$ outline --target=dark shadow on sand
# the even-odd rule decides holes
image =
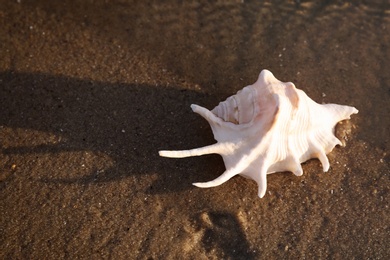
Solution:
[[[205,250],[209,253],[214,249],[218,254],[221,259],[246,259],[244,260],[260,259],[258,253],[251,248],[247,240],[241,224],[235,216],[227,212],[211,212],[209,213],[203,213],[199,218],[199,223],[205,230],[203,234],[202,241]]]
[[[86,175],[82,173],[76,176],[61,171],[53,172],[43,168],[39,175],[38,181],[62,184],[90,184],[115,181],[135,175],[157,173],[159,177],[148,192],[153,193],[168,192],[189,189],[194,181],[205,177],[194,165],[194,160],[175,160],[159,157],[158,150],[165,149],[186,149],[212,142],[211,132],[202,118],[192,112],[189,106],[194,102],[208,101],[209,97],[204,93],[163,86],[152,86],[133,84],[115,84],[76,79],[67,77],[13,72],[0,72],[1,85],[0,92],[0,126],[43,132],[59,137],[61,141],[54,143],[44,143],[31,140],[24,146],[14,146],[13,142],[2,141],[2,153],[17,155],[40,155],[83,151],[95,153],[102,153],[110,157],[115,164],[108,169],[96,169]],[[200,167],[206,175],[213,174],[215,169]],[[175,171],[174,165],[186,169],[185,175],[180,171]],[[217,165],[222,163],[212,158],[210,163]],[[204,124],[203,130],[198,126]],[[73,162],[69,162],[70,168]]]

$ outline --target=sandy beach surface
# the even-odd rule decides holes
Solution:
[[[0,259],[390,259],[389,165],[390,131],[390,5],[389,0],[357,1],[172,1],[94,1],[0,0]],[[319,103],[334,103],[355,106],[360,112],[338,126],[337,134],[347,146],[335,148],[328,156],[331,166],[329,172],[323,174],[320,162],[314,159],[302,164],[305,175],[298,177],[289,172],[269,175],[267,193],[263,199],[257,198],[257,183],[239,176],[218,187],[207,189],[196,188],[190,183],[212,180],[225,171],[221,156],[213,155],[182,159],[159,158],[158,151],[162,149],[187,149],[215,143],[209,124],[189,108],[194,103],[210,109],[245,86],[255,82],[261,69],[270,69],[279,80],[292,82]]]

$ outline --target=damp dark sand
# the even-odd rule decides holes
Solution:
[[[0,259],[311,259],[386,259],[390,257],[389,167],[390,83],[390,5],[388,1],[256,1],[250,3],[235,1],[202,2],[158,1],[0,1]],[[212,180],[225,170],[221,157],[214,155],[184,159],[159,158],[157,150],[193,148],[213,143],[212,133],[206,121],[191,111],[189,105],[194,103],[211,108],[246,85],[253,83],[263,68],[271,70],[280,80],[293,82],[319,103],[335,103],[355,106],[360,112],[338,128],[338,135],[346,142],[346,147],[337,147],[329,155],[331,170],[324,174],[318,159],[303,163],[304,176],[298,178],[289,172],[269,175],[267,195],[262,199],[258,199],[256,183],[238,176],[214,189],[201,189],[191,186],[192,182]]]

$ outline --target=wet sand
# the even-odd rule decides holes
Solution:
[[[152,1],[61,1],[0,1],[0,259],[383,259],[390,258],[389,165],[390,87],[390,4],[386,1],[321,1],[257,1],[250,3],[239,1],[184,3],[173,1],[156,2]],[[292,81],[318,103],[334,103],[355,106],[360,112],[338,127],[337,134],[346,143],[346,147],[337,147],[328,155],[331,167],[328,173],[323,173],[319,160],[311,160],[303,164],[304,176],[297,177],[290,173],[269,174],[267,194],[263,199],[258,199],[256,183],[238,176],[217,188],[205,189],[194,188],[190,183],[212,180],[224,171],[222,159],[216,155],[182,159],[159,158],[159,149],[188,149],[214,143],[211,130],[205,120],[191,111],[189,105],[194,103],[210,108],[258,78],[258,73],[267,67],[279,80]]]

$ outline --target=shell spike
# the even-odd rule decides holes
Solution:
[[[230,179],[236,175],[237,175],[243,172],[248,166],[248,161],[244,158],[242,158],[242,159],[238,161],[234,167],[228,169],[221,175],[217,178],[211,181],[202,183],[194,183],[192,184],[198,187],[205,188],[206,188],[218,186],[222,184]],[[256,154],[252,154],[253,158],[247,158],[251,160],[257,159],[255,158]],[[266,175],[266,171],[264,171],[265,173]]]
[[[240,167],[237,167],[227,170],[221,175],[217,178],[211,181],[207,182],[196,182],[192,184],[195,186],[201,188],[209,188],[213,187],[218,186],[226,182],[232,178],[236,175],[240,173],[241,171]]]
[[[300,163],[298,158],[294,156],[291,156],[291,157],[288,163],[287,163],[289,167],[293,173],[294,175],[298,176],[302,176],[303,174],[303,170]]]
[[[265,69],[260,72],[257,82],[254,84],[258,83],[260,85],[266,86],[270,84],[276,84],[280,83],[280,81],[274,77],[273,73],[266,69]]]
[[[318,141],[314,141],[314,139],[311,143],[311,146],[313,151],[313,155],[320,160],[321,163],[323,168],[323,172],[327,172],[329,170],[330,166],[329,161],[326,155],[325,151],[322,147]]]
[[[329,170],[330,166],[329,161],[325,153],[321,150],[318,155],[318,157],[323,167],[323,172],[327,172]]]
[[[233,169],[225,171],[222,175],[211,181],[207,182],[203,182],[193,183],[193,185],[202,188],[208,188],[218,186],[224,183],[236,175],[240,173],[241,172],[238,172]]]
[[[220,120],[219,118],[215,116],[212,112],[205,108],[195,104],[192,104],[191,107],[192,111],[198,114],[204,118],[211,124],[213,123],[217,123],[218,120]]]
[[[209,154],[223,154],[226,149],[226,144],[220,143],[215,143],[215,144],[199,148],[198,148],[187,150],[170,151],[164,150],[159,151],[159,155],[163,157],[176,158],[182,158],[195,156],[199,156]]]
[[[267,176],[266,170],[262,170],[258,176],[255,180],[257,182],[258,186],[258,194],[259,198],[263,198],[265,195],[267,187],[267,181],[266,174]]]
[[[336,136],[332,136],[334,147],[336,145],[343,146],[343,144]]]
[[[327,104],[323,106],[327,107],[330,110],[333,115],[334,120],[336,123],[343,120],[350,119],[350,116],[353,114],[357,114],[358,112],[358,110],[354,107],[350,106],[346,106],[335,104]]]

